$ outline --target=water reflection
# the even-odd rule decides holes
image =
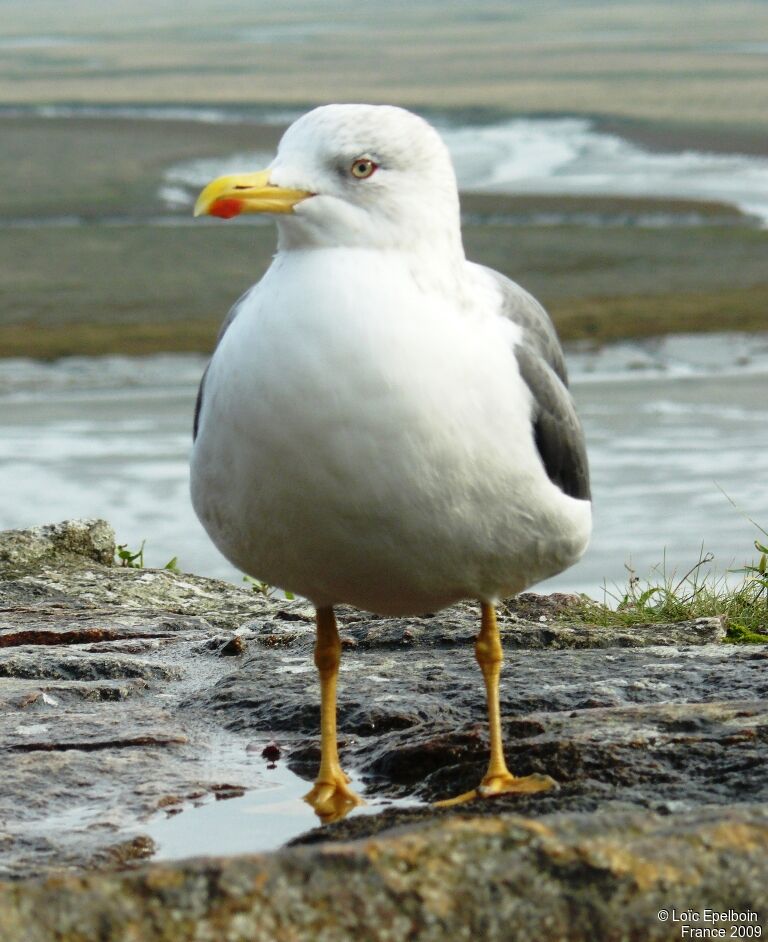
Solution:
[[[186,809],[180,814],[159,816],[142,829],[142,833],[148,834],[157,846],[154,860],[168,860],[200,855],[226,856],[242,853],[255,853],[270,850],[317,826],[318,820],[312,808],[302,800],[311,784],[280,765],[264,772],[264,786],[238,797],[221,800],[211,799],[196,807]],[[352,810],[350,816],[377,813],[387,807],[415,806],[418,802],[410,800],[374,799],[366,798],[367,803]],[[357,792],[364,793],[362,782],[353,776],[352,785]]]

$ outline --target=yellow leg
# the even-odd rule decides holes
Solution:
[[[329,606],[316,611],[317,635],[314,660],[319,672],[321,688],[321,764],[315,784],[305,798],[325,824],[342,818],[354,807],[364,802],[348,786],[349,779],[342,770],[338,759],[336,720],[336,688],[341,652],[341,645],[333,609]]]
[[[514,776],[509,772],[505,760],[502,739],[499,700],[499,681],[503,656],[494,607],[487,603],[482,603],[481,630],[476,639],[475,650],[476,659],[482,671],[485,683],[487,700],[490,746],[490,760],[487,772],[477,789],[436,804],[443,807],[465,802],[475,798],[507,793],[529,793],[547,790],[557,785],[553,779],[545,775],[535,774],[523,777]]]

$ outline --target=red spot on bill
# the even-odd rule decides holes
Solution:
[[[215,201],[209,210],[209,214],[222,218],[228,219],[240,214],[242,211],[242,201],[234,198],[223,198]]]

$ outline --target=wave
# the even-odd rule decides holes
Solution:
[[[768,334],[715,333],[711,334],[682,334],[616,342],[595,348],[581,342],[567,348],[568,369],[574,386],[602,383],[642,382],[662,379],[674,381],[695,378],[739,376],[750,382],[768,374]],[[144,356],[66,357],[50,362],[19,358],[4,358],[0,379],[0,399],[86,393],[90,395],[133,389],[151,390],[161,396],[172,390],[195,389],[207,358],[200,354],[155,354]]]
[[[615,134],[601,131],[587,118],[515,118],[468,124],[426,113],[440,131],[453,157],[460,188],[468,191],[513,194],[634,197],[647,198],[656,197],[727,203],[768,226],[768,158],[753,155],[711,153],[691,150],[673,153],[653,153]],[[33,114],[45,117],[143,118],[151,120],[286,125],[302,113],[302,109],[266,106],[94,105],[62,104],[54,105],[0,107],[0,115]],[[178,208],[186,188],[186,205],[193,203],[194,191],[229,167],[264,166],[273,155],[256,152],[217,160],[186,161],[167,170],[168,205]]]
[[[514,119],[479,127],[439,127],[455,163],[460,187],[465,190],[525,194],[655,197],[724,202],[738,207],[742,212],[759,218],[764,225],[768,225],[768,159],[736,154],[716,154],[693,151],[674,153],[651,153],[616,135],[600,132],[588,119],[565,118],[561,119]]]
[[[768,226],[768,158],[734,154],[716,154],[693,151],[660,154],[647,151],[616,135],[600,132],[589,119],[573,118],[544,119],[519,118],[477,126],[456,126],[442,119],[434,120],[451,153],[461,190],[472,192],[493,192],[513,195],[603,196],[647,198],[659,197],[727,203]],[[250,166],[266,166],[272,155],[263,153],[237,155],[218,162],[213,160],[189,161],[171,168],[166,175],[170,184],[181,182],[189,188],[186,205],[193,203],[193,192],[217,175]]]
[[[266,124],[280,126],[289,124],[303,113],[303,109],[263,106],[246,106],[158,105],[130,104],[124,105],[63,103],[43,105],[0,105],[0,116],[30,116],[46,118],[81,118],[128,119],[170,121],[185,121],[209,124]]]
[[[663,379],[670,381],[712,377],[768,377],[768,333],[747,334],[735,332],[706,334],[675,334],[653,337],[643,340],[620,341],[595,348],[586,343],[574,344],[568,351],[568,367],[573,385],[613,382],[654,382]]]

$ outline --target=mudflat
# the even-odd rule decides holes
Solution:
[[[72,354],[202,352],[210,349],[226,309],[265,271],[274,250],[275,232],[268,226],[231,226],[169,227],[134,225],[0,230],[0,355],[50,357]],[[603,340],[685,331],[716,330],[765,330],[768,301],[768,276],[765,266],[768,236],[763,232],[733,227],[681,230],[592,229],[564,226],[554,227],[468,226],[464,232],[469,257],[505,272],[541,299],[551,312],[563,338]]]
[[[167,168],[181,161],[200,158],[273,151],[282,130],[275,126],[106,118],[44,118],[28,115],[0,117],[0,135],[7,144],[0,152],[0,173],[7,184],[0,193],[0,355],[50,358],[68,354],[135,353],[209,350],[228,306],[266,270],[275,248],[275,228],[265,220],[231,222],[191,220],[189,209],[167,209],[159,195]],[[463,194],[467,256],[506,273],[539,297],[550,310],[564,339],[604,340],[682,331],[765,329],[768,304],[768,234],[731,206],[682,200]],[[665,215],[672,224],[656,229],[617,224],[623,217],[655,213]],[[674,226],[675,219],[693,214],[700,220],[697,226]],[[542,213],[559,221],[556,225],[536,224]]]

